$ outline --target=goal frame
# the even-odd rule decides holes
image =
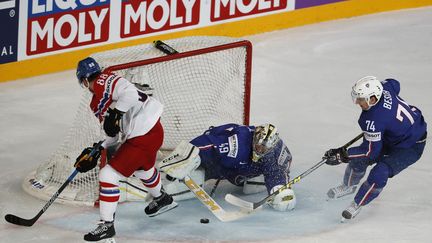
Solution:
[[[252,60],[252,43],[247,40],[242,40],[236,42],[225,44],[204,48],[184,52],[180,52],[170,55],[152,58],[120,64],[107,67],[103,70],[106,70],[112,72],[129,68],[136,66],[140,66],[167,61],[189,57],[201,54],[214,52],[219,51],[222,49],[229,49],[241,47],[246,47],[246,56],[247,56],[245,64],[246,64],[245,71],[245,90],[244,117],[243,124],[249,125],[250,113],[250,94],[251,90]]]

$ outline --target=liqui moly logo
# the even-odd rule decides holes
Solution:
[[[102,42],[108,40],[109,32],[109,0],[29,0],[27,35],[27,46],[26,50],[28,55],[31,55],[84,45]]]
[[[195,25],[199,23],[200,13],[200,0],[130,0],[128,1],[123,1],[122,4],[121,18],[122,22],[121,27],[121,38],[139,35],[183,27]]]
[[[265,13],[285,9],[287,6],[287,0],[211,0],[211,15],[210,17],[212,22],[229,19],[247,16]]]

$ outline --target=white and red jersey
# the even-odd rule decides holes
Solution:
[[[163,106],[159,101],[136,88],[134,84],[123,78],[113,73],[107,73],[103,72],[94,82],[93,87],[93,95],[90,106],[95,115],[101,123],[103,123],[104,117],[109,107],[114,108],[125,113],[122,118],[120,127],[122,135],[122,139],[127,140],[135,137],[144,135],[149,132],[161,117],[163,110]],[[107,136],[107,138],[103,144],[104,148],[118,141],[118,137],[112,138]]]

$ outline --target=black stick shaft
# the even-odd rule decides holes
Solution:
[[[289,188],[294,184],[300,181],[301,179],[317,169],[324,164],[325,164],[326,160],[327,159],[324,159],[319,162],[301,174],[290,181],[279,189],[260,201],[253,204],[253,209],[255,209],[261,206],[271,200],[283,190]],[[363,137],[363,133],[361,133],[351,140],[342,146],[342,147],[347,148],[350,146],[358,140]]]
[[[12,224],[29,227],[33,225],[50,206],[58,197],[60,194],[68,185],[74,178],[78,173],[79,172],[75,169],[73,172],[62,185],[38,213],[36,216],[31,219],[24,219],[15,215],[9,214],[5,215],[5,220],[10,223]],[[94,155],[94,154],[101,145],[103,141],[99,141],[94,147],[90,154],[90,156]]]

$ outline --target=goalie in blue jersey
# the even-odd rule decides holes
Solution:
[[[159,167],[169,175],[179,179],[181,179],[188,175],[197,168],[205,171],[205,180],[216,179],[216,180],[225,179],[235,185],[243,187],[243,192],[247,194],[260,192],[265,190],[270,194],[289,182],[289,172],[292,159],[291,153],[280,137],[276,127],[271,124],[266,124],[259,126],[247,126],[235,124],[227,124],[215,127],[212,127],[199,136],[193,139],[189,142],[182,142],[173,153],[175,155],[171,157],[173,161],[165,160]],[[288,188],[279,193],[270,204],[275,209],[281,211],[291,210],[295,207],[296,201],[293,189]],[[191,151],[190,148],[198,148],[195,156],[189,156],[187,151]]]
[[[376,77],[368,76],[357,81],[352,89],[353,102],[361,107],[362,111],[358,123],[364,134],[363,143],[359,146],[348,149],[340,148],[328,150],[324,155],[329,165],[336,165],[342,163],[348,163],[345,172],[342,185],[332,188],[328,192],[329,198],[337,198],[351,194],[355,192],[360,181],[365,175],[368,166],[373,166],[366,180],[362,183],[349,207],[342,212],[343,220],[354,218],[363,206],[368,204],[378,196],[386,185],[388,180],[419,160],[422,155],[425,146],[427,135],[427,126],[421,112],[417,107],[410,105],[399,96],[400,90],[400,82],[394,79],[387,79],[381,82]]]

